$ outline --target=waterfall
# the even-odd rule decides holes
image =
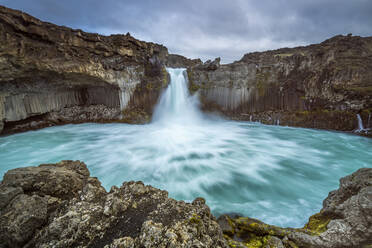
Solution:
[[[198,104],[199,104],[197,96],[190,96],[188,90],[186,76],[186,69],[177,69],[167,68],[167,71],[170,75],[171,80],[170,84],[162,95],[159,102],[156,107],[154,113],[153,122],[170,122],[183,124],[186,123],[195,122],[201,119],[201,114],[198,108]]]
[[[364,128],[362,119],[360,115],[361,114],[357,114],[358,124],[358,129],[355,131],[359,132],[364,131]]]

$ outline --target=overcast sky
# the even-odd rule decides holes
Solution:
[[[372,36],[372,0],[245,0],[77,0],[0,0],[0,4],[12,8],[24,11],[44,21],[106,35],[130,32],[132,36],[139,39],[159,43],[168,47],[170,53],[177,53],[191,58],[212,59],[216,57],[221,57],[223,63],[239,60],[245,53],[285,47],[291,47],[320,42],[335,35],[351,33],[362,36]]]

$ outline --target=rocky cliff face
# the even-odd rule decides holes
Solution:
[[[0,132],[6,133],[66,123],[121,121],[128,122],[144,122],[148,121],[162,88],[169,82],[165,67],[187,67],[191,91],[200,93],[203,109],[209,111],[218,111],[234,119],[258,121],[268,124],[274,124],[351,131],[358,128],[356,114],[360,114],[365,128],[372,128],[372,37],[363,38],[354,36],[336,36],[317,45],[246,54],[241,60],[231,64],[221,65],[219,59],[203,63],[198,59],[192,60],[176,54],[168,55],[167,49],[163,46],[137,40],[129,35],[119,35],[103,36],[46,23],[21,12],[0,6]]]
[[[219,216],[218,223],[201,197],[190,203],[175,200],[167,197],[167,192],[145,185],[141,182],[124,182],[120,188],[114,186],[107,193],[97,178],[90,177],[86,165],[79,161],[63,161],[56,164],[44,164],[37,167],[28,167],[9,170],[0,183],[0,247],[104,247],[108,248],[163,247],[177,248],[182,247],[217,247],[294,248],[300,247],[311,248],[369,248],[372,243],[372,169],[364,168],[342,179],[338,190],[332,191],[324,201],[322,210],[311,217],[305,227],[298,229],[274,227],[255,219],[233,215]]]
[[[169,55],[166,62],[167,67],[176,68],[186,68],[194,66],[203,64],[201,60],[199,59],[189,59],[183,56],[175,54],[169,54]]]
[[[346,36],[337,36],[318,44],[305,47],[287,48],[271,51],[246,54],[242,59],[231,64],[220,65],[219,59],[201,64],[188,67],[188,73],[190,84],[190,90],[199,92],[204,109],[211,111],[217,110],[235,119],[259,121],[268,124],[275,124],[279,123],[285,125],[350,131],[357,128],[357,112],[361,115],[365,127],[371,127],[370,115],[372,111],[372,37],[363,38],[350,35]]]
[[[6,132],[19,129],[26,129],[65,122],[108,121],[124,119],[133,114],[133,110],[141,113],[145,116],[151,113],[161,89],[167,85],[167,77],[164,65],[168,54],[167,49],[163,46],[137,40],[129,35],[112,35],[108,37],[67,28],[43,22],[24,13],[0,6],[0,132],[4,128]]]

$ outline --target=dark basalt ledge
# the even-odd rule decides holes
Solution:
[[[97,178],[91,177],[85,163],[78,161],[63,161],[56,164],[44,164],[37,167],[27,167],[10,170],[5,174],[0,186],[0,247],[105,247],[109,248],[118,247],[124,248],[145,247],[247,247],[285,247],[289,248],[298,247],[371,247],[372,241],[372,169],[364,168],[340,180],[340,188],[330,193],[323,203],[323,209],[317,214],[312,216],[304,228],[298,229],[274,227],[258,220],[236,215],[224,215],[215,220],[203,198],[197,198],[191,204],[169,198],[167,192],[145,185],[141,182],[124,182],[120,188],[114,186],[107,193]]]
[[[43,22],[25,13],[0,6],[0,134],[3,129],[5,134],[53,125],[69,123],[96,122],[111,122],[115,121],[128,122],[144,122],[148,121],[162,89],[167,86],[169,79],[165,69],[168,53],[167,48],[161,45],[140,41],[134,38],[130,34],[105,36],[85,32]]]
[[[346,36],[339,35],[318,44],[303,47],[289,48],[247,54],[240,60],[230,64],[220,64],[219,58],[213,61],[208,61],[203,64],[199,64],[188,66],[189,87],[191,92],[199,92],[202,104],[202,108],[206,111],[217,111],[233,119],[259,121],[265,124],[277,125],[276,124],[301,127],[347,131],[352,131],[358,128],[357,113],[361,116],[365,129],[372,128],[372,37]]]
[[[344,131],[354,131],[357,127],[356,114],[360,114],[365,128],[372,128],[372,37],[344,36],[336,36],[319,44],[294,48],[286,48],[270,51],[245,54],[242,59],[231,64],[221,65],[219,58],[204,63],[199,59],[189,59],[180,55],[168,54],[167,48],[161,45],[137,40],[128,34],[106,36],[98,35],[43,22],[25,13],[0,6],[0,133],[11,133],[55,125],[70,123],[97,122],[119,122],[144,123],[149,121],[159,96],[170,80],[164,67],[188,67],[189,87],[191,92],[199,92],[203,111],[217,111],[232,119],[259,121],[266,124],[273,124]]]

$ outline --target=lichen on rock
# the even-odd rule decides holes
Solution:
[[[97,179],[89,176],[89,171],[84,163],[77,161],[63,161],[56,164],[47,164],[36,167],[28,167],[15,169],[8,171],[0,185],[0,247],[127,247],[228,247],[220,228],[203,199],[198,198],[192,203],[187,203],[169,198],[167,192],[145,185],[141,182],[126,182],[120,187],[113,186],[108,193]]]
[[[330,192],[328,197],[324,200],[322,210],[318,213],[310,217],[308,223],[302,228],[282,228],[266,224],[256,219],[234,215],[223,215],[218,218],[218,222],[221,227],[225,237],[231,247],[281,247],[296,248],[300,247],[313,248],[334,248],[345,247],[366,248],[372,245],[372,208],[372,168],[363,168],[340,180],[340,189]]]

